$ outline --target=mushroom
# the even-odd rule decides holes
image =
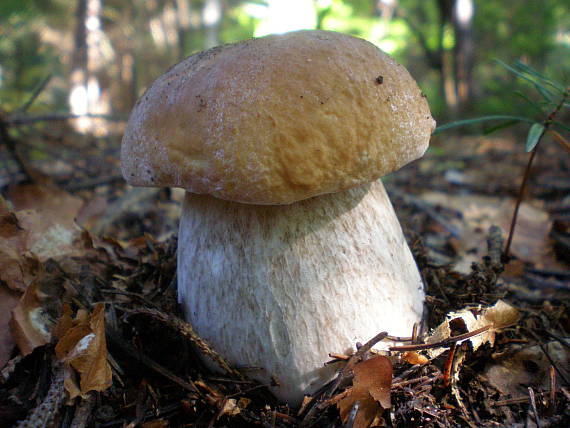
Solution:
[[[178,238],[178,294],[188,322],[222,355],[257,380],[279,384],[271,388],[278,398],[295,405],[333,375],[334,368],[323,366],[330,351],[342,352],[384,330],[396,335],[408,335],[422,316],[424,293],[421,278],[388,197],[379,178],[424,155],[434,123],[425,97],[406,69],[366,40],[333,32],[310,30],[254,39],[217,47],[191,56],[169,69],[152,84],[134,107],[122,141],[122,172],[128,183],[137,186],[172,186],[186,189]]]

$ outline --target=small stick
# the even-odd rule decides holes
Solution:
[[[112,335],[108,333],[107,336],[108,341],[112,344],[139,361],[144,365],[168,379],[170,380],[184,389],[202,396],[204,396],[191,380],[186,381],[171,372],[148,357],[117,339],[115,339]]]
[[[319,409],[324,409],[332,405],[336,404],[341,400],[349,395],[352,391],[352,387],[347,387],[344,391],[339,393],[335,395],[329,399],[318,404]]]
[[[307,405],[305,409],[309,409],[303,418],[300,425],[301,427],[305,427],[309,425],[312,418],[320,406],[315,406],[313,405],[321,395],[326,399],[322,402],[327,402],[332,396],[343,381],[349,377],[352,370],[356,364],[362,360],[367,352],[377,343],[385,338],[389,334],[386,332],[381,332],[367,342],[363,345],[359,347],[357,351],[352,355],[344,367],[333,381],[324,388],[320,394],[316,394]]]
[[[450,384],[451,380],[451,374],[456,348],[457,347],[456,343],[452,343],[450,346],[448,356],[444,366],[443,379],[443,385],[446,389]]]
[[[535,422],[537,426],[537,428],[541,428],[541,425],[537,410],[536,405],[535,395],[533,390],[532,387],[528,387],[528,391],[532,410],[534,415]]]
[[[178,318],[169,315],[157,310],[144,308],[128,310],[129,316],[139,314],[149,316],[163,323],[168,325],[189,340],[203,352],[207,356],[213,359],[218,365],[222,369],[229,375],[236,377],[241,380],[245,380],[244,376],[238,371],[232,368],[228,362],[224,359],[203,339],[196,333],[191,325]]]
[[[518,397],[502,400],[494,401],[493,406],[497,407],[501,406],[505,406],[513,404],[520,404],[529,402],[530,399],[529,396],[521,396],[523,397]],[[544,391],[546,392],[542,392],[534,393],[535,397],[541,397],[546,398],[546,394],[550,395],[550,391]]]
[[[64,386],[64,381],[65,373],[62,365],[56,364],[54,367],[51,383],[47,394],[40,405],[34,408],[27,416],[24,420],[15,425],[16,428],[28,428],[48,426],[63,405],[66,394]]]
[[[45,88],[50,81],[53,75],[52,73],[49,73],[40,83],[36,88],[33,93],[27,101],[17,110],[19,113],[27,111],[35,101],[37,98]]]
[[[405,386],[411,384],[421,382],[423,382],[427,380],[432,379],[430,376],[422,376],[422,377],[411,379],[404,381],[400,382],[392,383],[392,388],[397,388]]]
[[[430,349],[440,347],[444,347],[457,342],[476,336],[490,329],[492,326],[491,324],[467,333],[447,338],[435,343],[429,344],[406,345],[402,346],[394,346],[389,348],[390,351],[410,351]]]
[[[381,332],[358,349],[348,361],[344,368],[341,371],[331,386],[329,390],[325,395],[329,398],[332,396],[342,381],[343,380],[349,377],[350,373],[356,364],[361,361],[366,353],[377,343],[382,340],[388,335],[387,332]]]
[[[556,380],[556,371],[554,366],[550,365],[549,369],[550,385],[550,400],[548,408],[548,412],[549,416],[553,416],[556,406],[556,387],[557,389]]]

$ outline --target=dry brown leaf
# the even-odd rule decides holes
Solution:
[[[337,403],[343,422],[346,423],[350,412],[356,402],[359,402],[359,406],[354,423],[354,428],[366,428],[370,426],[377,416],[380,416],[381,412],[391,406],[390,392],[392,380],[392,365],[389,359],[384,356],[377,356],[358,363],[354,368],[354,375],[353,386],[349,395],[341,400]]]
[[[456,263],[455,269],[460,272],[470,273],[472,261],[478,262],[486,253],[486,246],[487,232],[492,225],[497,225],[502,229],[505,237],[509,228],[514,209],[515,202],[513,198],[500,198],[477,195],[454,195],[438,192],[428,192],[421,195],[422,199],[432,204],[448,208],[462,213],[463,221],[458,224],[456,220],[449,221],[462,231],[461,237],[453,242],[454,247],[461,259]],[[510,252],[522,261],[536,264],[536,267],[558,269],[562,268],[554,256],[551,239],[549,235],[552,225],[549,215],[536,201],[526,201],[521,204],[517,220],[517,225]]]
[[[481,328],[488,325],[492,325],[492,328],[481,334],[470,339],[475,350],[484,343],[488,343],[492,346],[494,346],[496,331],[510,326],[516,324],[520,317],[519,311],[502,300],[499,300],[495,305],[484,310],[482,312],[476,321],[473,326],[469,327],[469,331]]]
[[[64,304],[63,307],[62,314],[54,328],[52,330],[52,336],[59,340],[73,327],[74,323],[73,316],[72,317],[73,312],[69,304]]]
[[[27,288],[20,300],[18,305],[12,310],[12,317],[10,321],[10,327],[13,338],[23,356],[30,354],[37,347],[45,345],[51,341],[51,333],[52,323],[47,313],[43,307],[41,284],[39,277]]]
[[[451,333],[450,323],[460,319],[469,333],[470,332],[487,326],[491,327],[487,331],[466,340],[471,342],[473,350],[477,350],[482,344],[488,343],[494,347],[495,334],[497,330],[510,326],[516,323],[520,316],[518,310],[500,299],[496,304],[490,307],[479,311],[479,315],[475,316],[472,309],[466,309],[456,312],[452,312],[447,315],[447,319],[443,322],[433,331],[431,336],[427,338],[425,342],[430,344],[437,343],[450,337]],[[434,348],[427,350],[428,355],[433,359],[446,351],[446,348]]]
[[[502,393],[513,396],[522,395],[527,395],[529,386],[545,390],[550,389],[549,369],[553,364],[565,376],[570,376],[570,351],[558,340],[537,345],[514,345],[495,360],[490,360],[484,371],[484,375],[492,385]],[[563,338],[567,343],[570,338]]]
[[[9,326],[9,322],[11,317],[11,312],[17,305],[20,300],[20,294],[13,291],[5,287],[0,287],[0,369],[2,369],[9,360],[13,349],[15,345]]]
[[[110,366],[107,361],[107,350],[105,336],[104,304],[98,304],[90,316],[85,316],[85,312],[79,313],[69,329],[61,338],[56,346],[56,357],[65,364],[66,370],[66,378],[64,384],[72,400],[79,394],[84,398],[89,391],[102,391],[108,388],[112,382],[112,375]],[[77,382],[76,375],[80,378]]]
[[[16,214],[9,212],[4,212],[0,217],[0,281],[4,282],[10,289],[23,292],[31,282],[37,268],[37,262],[31,255],[27,255],[29,232],[23,227]]]
[[[47,217],[53,222],[66,223],[73,222],[84,204],[83,200],[70,194],[52,184],[20,184],[8,187],[8,197],[14,207],[14,211],[27,210],[34,210]]]

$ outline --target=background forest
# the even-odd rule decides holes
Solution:
[[[126,116],[137,98],[151,82],[171,65],[194,52],[217,45],[264,34],[302,28],[318,28],[344,32],[365,38],[393,55],[410,70],[428,96],[432,110],[440,123],[448,118],[468,115],[518,112],[532,114],[532,107],[519,102],[513,93],[515,77],[492,60],[499,59],[507,63],[521,60],[554,79],[563,80],[570,67],[570,5],[564,0],[516,0],[508,2],[465,0],[206,0],[136,0],[132,1],[100,0],[3,0],[0,4],[0,100],[3,111],[12,112],[22,107],[39,85],[46,85],[31,111],[111,114],[120,117]]]

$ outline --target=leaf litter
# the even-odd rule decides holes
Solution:
[[[0,303],[15,315],[0,319],[0,408],[0,420],[6,427],[21,421],[45,423],[42,413],[50,412],[48,426],[62,426],[63,421],[74,421],[85,426],[179,426],[190,423],[200,426],[338,427],[395,426],[456,426],[511,425],[524,423],[532,410],[529,388],[544,426],[564,426],[570,421],[568,383],[568,301],[564,290],[551,291],[548,299],[530,300],[528,295],[516,293],[511,281],[525,279],[529,268],[563,267],[553,254],[527,253],[537,242],[550,251],[552,224],[564,224],[550,214],[546,230],[541,219],[535,232],[525,238],[518,255],[524,262],[509,280],[502,279],[503,265],[498,256],[502,235],[487,228],[496,221],[476,222],[477,215],[446,225],[459,208],[446,204],[427,212],[412,191],[405,203],[394,199],[400,214],[417,225],[404,225],[427,287],[428,324],[402,343],[388,336],[383,339],[393,343],[393,350],[385,353],[360,347],[350,355],[333,354],[345,369],[331,393],[308,397],[302,410],[292,409],[275,401],[267,390],[228,366],[223,375],[208,372],[196,354],[218,355],[183,320],[177,306],[175,291],[175,237],[157,232],[161,239],[140,233],[142,221],[150,230],[164,207],[174,212],[179,205],[161,194],[147,195],[156,200],[133,224],[133,216],[127,213],[113,226],[105,226],[106,237],[90,232],[108,206],[120,207],[121,190],[114,196],[119,199],[108,205],[101,201],[85,204],[93,195],[76,198],[51,184],[45,187],[16,188],[8,195],[9,203],[0,198]],[[429,183],[418,171],[407,176],[405,171],[391,184],[405,190],[419,181]],[[459,272],[443,261],[457,260],[470,252],[471,258]],[[469,237],[468,229],[477,235],[477,241],[461,242]],[[450,233],[458,230],[463,234],[454,240]],[[507,217],[507,209],[493,217]],[[127,229],[135,239],[123,238]],[[220,368],[228,363],[218,356]]]

